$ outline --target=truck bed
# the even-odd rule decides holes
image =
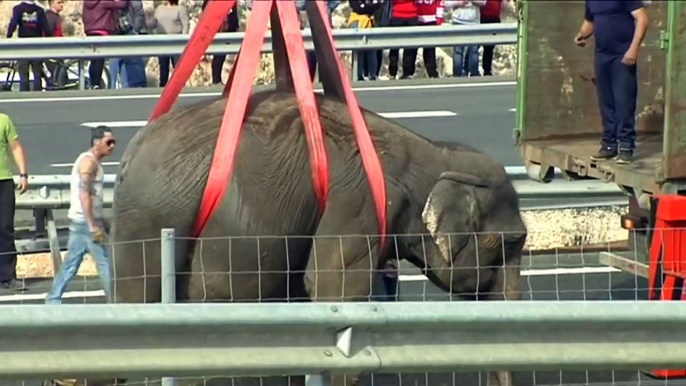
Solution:
[[[656,182],[656,176],[661,167],[663,142],[662,133],[641,133],[638,137],[636,150],[633,163],[626,165],[617,164],[614,160],[604,161],[593,161],[590,157],[600,149],[599,134],[581,134],[568,138],[529,140],[522,145],[525,157],[530,160],[544,165],[553,166],[576,173],[583,177],[589,177],[632,187],[637,187],[650,192],[658,192],[662,189]]]
[[[638,69],[639,87],[636,114],[637,150],[635,162],[628,165],[618,165],[613,161],[591,161],[590,156],[599,150],[602,128],[593,63],[594,41],[584,48],[577,47],[572,40],[583,18],[586,3],[582,0],[557,1],[553,0],[522,0],[517,2],[520,13],[518,48],[518,75],[516,140],[526,165],[541,164],[544,175],[552,166],[588,178],[598,179],[651,193],[686,194],[686,48],[686,2],[652,1],[648,7],[649,28],[641,48]]]

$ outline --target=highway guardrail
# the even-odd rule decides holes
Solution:
[[[520,199],[545,199],[568,198],[576,196],[587,198],[598,196],[605,198],[621,198],[626,197],[616,185],[597,180],[579,181],[570,181],[557,179],[552,183],[546,184],[531,180],[524,167],[514,166],[505,167],[508,174],[512,179]],[[23,194],[16,194],[16,210],[38,210],[49,211],[68,208],[70,197],[70,175],[34,175],[29,177],[29,190]],[[116,174],[105,174],[104,178],[103,197],[105,208],[111,207],[113,199]],[[556,171],[555,177],[560,177],[561,173]],[[18,177],[14,177],[15,182],[18,182]]]
[[[578,195],[587,196],[595,194],[602,195],[621,193],[620,189],[615,185],[596,180],[586,181],[574,181],[558,180],[554,183],[546,184],[530,180],[525,167],[505,167],[508,174],[513,180],[518,193],[521,199],[542,198],[552,198],[573,196]],[[29,190],[22,195],[16,194],[16,209],[21,210],[47,209],[51,210],[68,208],[70,197],[70,175],[35,175],[29,177]],[[104,179],[103,198],[105,207],[110,207],[113,201],[114,185],[116,178],[116,174],[105,174]],[[18,182],[18,177],[15,177],[15,182]]]
[[[23,253],[30,253],[43,248],[37,246],[46,242],[44,236],[37,236],[47,234],[47,240],[56,272],[62,264],[60,241],[53,210],[68,209],[70,198],[70,175],[35,175],[29,177],[29,190],[23,194],[16,194],[16,210],[30,210],[34,211],[35,231],[36,237],[30,239],[16,240],[17,249]],[[622,200],[627,197],[615,184],[607,183],[598,180],[580,181],[570,181],[558,179],[551,183],[546,184],[532,180],[524,167],[506,167],[506,171],[512,179],[520,199],[537,200],[571,199],[577,197],[586,199],[600,198],[603,203],[610,199]],[[104,178],[103,199],[105,208],[111,208],[113,200],[116,174],[106,174]],[[537,209],[545,209],[548,204],[544,204]],[[557,204],[551,209],[558,209],[562,206]],[[556,176],[562,175],[557,171]],[[17,176],[14,182],[18,182]]]
[[[36,38],[0,39],[0,61],[23,59],[86,59],[143,56],[180,55],[184,50],[190,38],[190,34],[156,35],[64,37],[55,39]],[[428,45],[436,47],[462,45],[517,44],[517,22],[496,24],[469,25],[461,26],[448,24],[439,26],[393,27],[383,27],[367,29],[333,29],[335,48],[340,51],[363,49],[378,49],[424,47]],[[207,50],[206,54],[238,54],[245,32],[232,32],[230,33],[218,33]],[[314,50],[310,29],[305,28],[302,32],[306,50]],[[265,53],[271,52],[271,32],[267,32],[262,50]]]
[[[0,307],[0,379],[44,379],[125,377],[278,376],[314,374],[395,373],[419,373],[504,370],[517,371],[628,370],[672,369],[683,367],[686,356],[686,302],[614,301],[536,301],[437,302],[420,302],[233,304],[161,304],[13,305]]]

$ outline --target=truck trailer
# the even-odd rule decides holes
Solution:
[[[683,300],[686,257],[686,1],[643,1],[649,16],[648,30],[638,55],[638,95],[636,116],[637,146],[633,163],[619,165],[615,160],[593,161],[590,157],[599,150],[602,130],[593,66],[594,48],[593,37],[589,38],[586,47],[578,47],[573,41],[584,19],[585,0],[517,0],[518,34],[517,92],[515,142],[530,177],[543,183],[551,182],[557,168],[566,179],[573,180],[595,179],[618,185],[627,196],[629,212],[621,218],[622,227],[629,230],[628,252],[600,254],[601,263],[647,278],[649,282],[648,300]],[[652,376],[669,377],[686,375],[684,371],[653,371]]]

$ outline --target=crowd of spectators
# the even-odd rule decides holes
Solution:
[[[510,8],[512,0],[347,0],[352,10],[347,21],[347,28],[366,28],[440,25],[445,22],[456,25],[472,25],[482,23],[499,23],[503,5]],[[185,7],[179,4],[179,0],[166,0],[163,5],[158,6],[151,17],[146,17],[142,0],[83,0],[82,16],[85,36],[160,34],[188,34],[190,29],[190,17]],[[19,38],[30,37],[63,37],[60,14],[66,0],[49,0],[46,10],[34,0],[21,0],[14,8],[7,34],[8,39],[16,33]],[[494,46],[483,46],[483,57],[479,59],[479,46],[474,45],[452,47],[452,77],[492,75],[492,67]],[[109,58],[110,88],[125,88],[148,87],[144,57],[139,57]],[[41,79],[48,71],[47,86],[61,88],[66,81],[66,72],[55,70],[60,61],[19,60],[17,66],[20,79],[20,91],[30,91],[29,67],[33,76],[33,90],[41,90]],[[418,49],[408,48],[403,50],[401,59],[399,49],[390,49],[388,79],[405,79],[415,76]],[[385,79],[380,76],[383,56],[382,50],[362,50],[353,53],[357,64],[355,78],[359,81]],[[88,67],[89,88],[100,88],[104,68],[106,64],[106,59],[92,59]],[[159,86],[164,87],[168,81],[170,72],[178,64],[179,56],[159,56]],[[440,47],[427,47],[422,50],[427,76],[431,78],[439,77],[436,60],[436,51]],[[220,32],[239,32],[238,1],[220,27]],[[222,68],[226,60],[226,55],[213,55],[211,63],[213,84],[222,83]],[[303,28],[307,28],[305,9],[305,0],[295,0],[300,13]],[[308,62],[312,79],[316,71],[316,58],[313,52],[308,52]],[[329,15],[340,5],[341,0],[327,0]],[[253,0],[238,0],[251,8]],[[203,0],[202,7],[203,12],[209,0]]]

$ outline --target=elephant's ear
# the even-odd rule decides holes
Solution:
[[[459,250],[466,245],[469,239],[469,233],[474,232],[479,229],[479,220],[481,216],[480,204],[475,193],[475,189],[488,189],[493,185],[487,180],[473,175],[451,171],[442,173],[429,194],[422,213],[422,220],[429,233],[441,252],[443,259],[449,263],[452,259],[450,250]],[[462,233],[461,237],[449,237],[449,234],[455,234]]]

